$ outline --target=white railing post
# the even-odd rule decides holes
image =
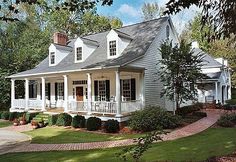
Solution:
[[[88,94],[88,98],[87,103],[88,101],[87,108],[87,112],[88,110],[87,114],[90,115],[91,114],[92,106],[92,86],[91,73],[87,73],[87,89],[88,87],[87,92]]]
[[[216,81],[215,83],[215,98],[217,104],[218,102],[218,85]]]
[[[46,100],[45,87],[45,78],[43,77],[41,78],[42,86],[42,110],[41,108],[42,111],[46,111]]]
[[[15,97],[15,80],[13,79],[11,79],[11,108],[14,108],[15,107],[14,103]]]
[[[120,72],[118,71],[115,72],[116,76],[116,96],[117,108],[116,117],[121,117],[122,116],[121,111],[121,100],[120,85]]]
[[[63,75],[64,79],[64,111],[67,112],[68,112],[68,76],[67,75]]]
[[[25,78],[25,110],[28,110],[29,108],[28,104],[29,100],[29,82],[28,78]]]

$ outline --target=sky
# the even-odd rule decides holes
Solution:
[[[164,7],[168,0],[114,0],[112,6],[98,6],[97,9],[98,14],[104,15],[106,16],[117,17],[121,19],[123,23],[123,26],[133,24],[138,22],[142,22],[142,15],[141,8],[144,2],[157,2],[160,7]],[[201,12],[200,11],[196,6],[193,6],[189,8],[191,9],[186,9],[182,11],[176,15],[171,16],[173,22],[176,28],[178,33],[181,33],[187,23],[195,16],[197,12]]]

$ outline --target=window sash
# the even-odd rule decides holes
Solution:
[[[98,93],[99,99],[98,100],[102,101],[106,101],[106,80],[102,80],[98,81]]]
[[[57,83],[57,97],[59,100],[63,100],[64,98],[64,84],[62,83]]]
[[[78,61],[82,60],[82,47],[78,47],[76,50],[76,60]]]
[[[130,101],[131,99],[131,79],[126,79],[122,80],[122,95],[124,100],[126,101]]]
[[[55,64],[55,52],[51,52],[50,55],[50,60],[51,64]]]
[[[115,56],[116,54],[116,41],[110,41],[109,44],[109,48],[110,56]]]

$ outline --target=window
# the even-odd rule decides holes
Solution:
[[[37,98],[37,84],[35,83],[31,83],[29,86],[29,98]]]
[[[50,60],[51,64],[55,64],[55,52],[51,52],[50,55]]]
[[[87,80],[75,80],[77,81],[73,81],[73,85],[78,85],[76,84],[80,85],[84,85],[85,84],[86,85],[87,84]]]
[[[57,99],[62,100],[64,99],[64,83],[57,83],[57,97],[58,95]]]
[[[123,100],[126,101],[130,101],[131,99],[131,80],[129,79],[124,79],[126,80],[122,80],[122,92]]]
[[[98,81],[98,94],[100,98],[99,100],[102,101],[106,101],[106,81],[104,80],[100,81]]]
[[[168,25],[166,27],[166,35],[168,41],[169,39],[170,33],[170,29]]]
[[[109,48],[110,56],[115,56],[116,54],[116,41],[110,41],[109,44]]]
[[[77,49],[76,47],[76,60],[78,61],[82,60],[82,47],[78,47]]]

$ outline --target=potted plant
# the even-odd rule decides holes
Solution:
[[[20,122],[21,125],[25,125],[26,124],[26,120],[25,115],[24,113],[23,116],[19,118]]]
[[[13,125],[16,126],[20,125],[19,124],[19,121],[16,117],[13,121]]]
[[[38,127],[38,122],[34,120],[33,121],[32,119],[31,124],[33,128],[33,129],[37,129]]]

